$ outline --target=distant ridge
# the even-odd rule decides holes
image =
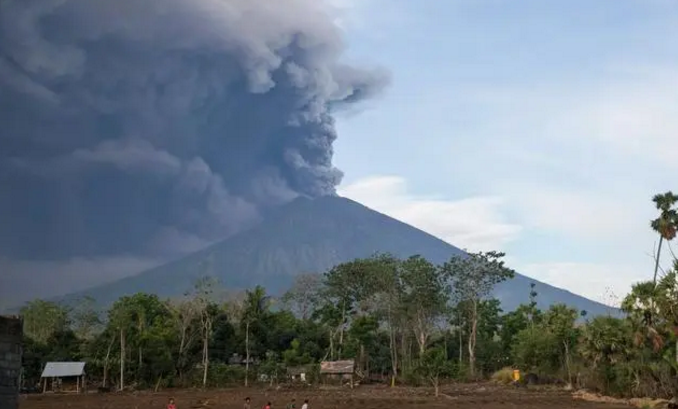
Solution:
[[[339,263],[359,258],[368,257],[377,252],[388,253],[404,258],[416,254],[422,255],[434,263],[441,263],[456,255],[463,254],[462,250],[418,229],[345,198],[337,197],[324,197],[316,199],[300,198],[272,212],[262,223],[251,229],[180,259],[133,276],[60,298],[66,300],[85,295],[91,296],[104,305],[108,305],[121,296],[141,292],[155,293],[162,297],[179,295],[190,288],[196,279],[207,274],[216,276],[227,288],[244,289],[260,284],[273,294],[280,294],[289,288],[296,274],[307,272],[323,272]],[[528,301],[531,283],[535,283],[539,308],[547,308],[551,304],[562,303],[588,312],[589,316],[619,313],[616,309],[518,274],[514,279],[500,284],[495,288],[494,295],[500,300],[505,311],[513,310],[520,304]]]

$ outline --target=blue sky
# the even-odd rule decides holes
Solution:
[[[336,144],[336,163],[346,174],[340,193],[430,232],[464,249],[505,251],[511,266],[521,273],[607,303],[616,304],[633,282],[651,277],[656,239],[647,226],[654,213],[651,196],[678,186],[678,2],[658,0],[628,1],[572,1],[434,0],[423,2],[396,0],[333,0],[349,49],[348,58],[386,67],[392,72],[393,83],[384,96],[366,106],[362,112],[343,115],[339,120],[340,137]]]

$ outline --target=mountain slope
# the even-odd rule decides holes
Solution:
[[[245,289],[260,284],[273,294],[280,294],[291,284],[295,275],[304,272],[322,272],[339,263],[357,258],[368,257],[376,252],[387,252],[402,258],[419,254],[436,263],[441,263],[456,255],[463,254],[461,250],[435,237],[348,199],[336,197],[326,197],[313,200],[299,199],[278,209],[258,226],[176,261],[112,283],[93,288],[82,293],[69,296],[90,295],[102,303],[109,304],[120,296],[141,291],[166,296],[178,295],[190,288],[195,279],[206,274],[216,275],[228,288]],[[529,284],[535,282],[540,306],[545,307],[553,303],[564,303],[596,315],[608,312],[609,307],[518,274],[515,279],[501,284],[495,289],[495,296],[500,299],[505,310],[510,310],[528,299]]]

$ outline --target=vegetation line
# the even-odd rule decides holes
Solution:
[[[337,265],[323,275],[299,274],[293,287],[280,299],[272,299],[261,286],[239,294],[228,294],[213,278],[200,279],[192,290],[179,299],[163,300],[145,292],[121,298],[107,311],[97,311],[95,300],[84,298],[73,308],[37,299],[23,308],[26,342],[24,349],[24,386],[38,384],[43,365],[49,361],[86,361],[89,381],[102,388],[160,389],[170,387],[213,387],[264,382],[270,385],[290,379],[318,382],[320,361],[353,360],[358,382],[382,382],[386,384],[428,385],[440,396],[439,386],[444,382],[490,378],[503,383],[513,382],[515,368],[521,371],[524,382],[561,383],[619,397],[673,397],[678,389],[678,262],[673,255],[670,269],[648,267],[648,281],[635,284],[621,305],[626,317],[592,316],[564,305],[552,305],[541,311],[534,286],[524,289],[527,302],[513,311],[502,312],[499,301],[491,297],[492,288],[515,274],[504,265],[502,252],[481,252],[436,265],[417,255],[401,261],[385,253]],[[660,216],[650,224],[667,247],[676,237],[678,196],[668,192],[653,199]]]

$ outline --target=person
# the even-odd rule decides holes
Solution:
[[[309,400],[307,399],[305,399],[303,404],[301,408],[302,409],[309,409],[308,404]]]
[[[293,397],[286,407],[286,409],[295,409],[296,407],[295,399]]]
[[[264,407],[263,409],[272,409],[272,407],[271,402],[268,402]]]
[[[175,401],[174,398],[170,398],[167,407],[167,409],[176,409]]]
[[[250,397],[246,397],[245,399],[245,403],[244,404],[243,409],[250,409],[250,401],[251,403]]]

